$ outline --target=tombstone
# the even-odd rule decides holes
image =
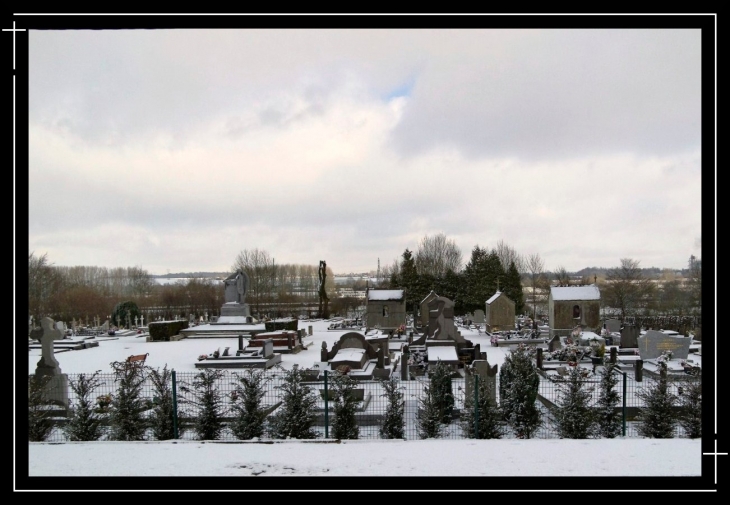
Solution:
[[[230,347],[225,347],[224,352],[223,350],[222,356],[229,356],[229,351]]]
[[[382,346],[379,346],[377,352],[377,368],[384,368],[384,351]]]
[[[108,332],[109,328],[109,320],[106,320],[103,324],[101,329],[102,329],[103,332]]]
[[[204,317],[205,316],[201,315],[199,321],[200,324],[203,324],[205,322]]]
[[[47,376],[51,378],[46,388],[47,396],[51,402],[68,408],[68,379],[66,374],[62,374],[59,364],[54,355],[53,341],[63,339],[63,332],[55,328],[53,319],[44,316],[41,320],[41,327],[33,330],[31,333],[32,338],[39,340],[41,344],[41,357],[37,364],[35,372],[35,377]]]
[[[274,345],[273,339],[267,339],[263,341],[262,353],[263,357],[267,359],[273,357],[274,353],[273,351]]]
[[[144,317],[141,313],[140,316],[140,326],[144,326]]]
[[[314,326],[310,325],[308,327],[308,335],[311,336],[313,335],[313,327]]]
[[[208,322],[208,315],[207,310],[204,314],[205,318],[205,321]]]
[[[192,325],[193,325],[195,321],[195,317],[193,313],[189,314],[189,324]]]
[[[606,329],[609,333],[621,332],[621,322],[617,319],[607,319],[604,324],[604,325]]]
[[[687,359],[688,356],[691,339],[680,336],[671,336],[655,330],[648,330],[646,333],[638,338],[638,347],[640,356],[642,361],[659,358],[665,350],[673,352],[673,359]]]
[[[490,366],[487,360],[474,360],[471,366],[464,367],[465,373],[465,398],[474,398],[474,388],[475,376],[479,376],[479,382],[486,381],[489,387],[489,393],[491,402],[496,405],[496,380],[498,365]]]
[[[324,340],[322,343],[320,361],[326,362],[328,361],[328,357],[327,344]]]
[[[55,329],[65,333],[66,329],[67,329],[65,323],[62,321],[59,321],[55,322]]]
[[[479,309],[474,311],[473,322],[476,324],[484,324],[485,322],[485,314],[483,310]]]
[[[638,338],[640,333],[638,328],[635,326],[626,324],[621,330],[621,340],[619,344],[621,348],[634,348],[638,347]]]
[[[409,357],[409,349],[408,345],[404,345],[402,349],[401,358],[401,380],[409,380],[409,363],[408,365]]]
[[[557,334],[548,342],[548,348],[549,352],[553,352],[560,349],[563,346],[560,338]]]

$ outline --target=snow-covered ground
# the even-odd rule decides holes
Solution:
[[[331,441],[202,442],[190,441],[30,443],[28,453],[28,476],[401,476],[481,476],[553,476],[547,487],[561,489],[560,477],[611,476],[702,476],[702,449],[700,440],[680,439],[644,439],[632,437],[614,439],[552,440],[420,440],[398,441],[375,440]],[[194,372],[197,357],[226,347],[237,348],[238,338],[186,339],[174,342],[146,342],[144,337],[131,335],[99,339],[99,347],[55,353],[63,373],[111,372],[110,363],[125,360],[129,355],[149,353],[147,366]],[[329,321],[300,321],[300,328],[313,327],[313,335],[303,338],[308,349],[296,354],[283,354],[281,366],[289,370],[296,364],[308,368],[318,362],[322,341],[330,350],[345,331],[328,331]],[[489,363],[501,365],[509,349],[505,347],[491,347],[488,336],[460,327],[461,334],[486,351]],[[29,373],[33,372],[40,357],[40,350],[29,350]],[[515,483],[501,484],[486,479],[484,489],[512,489]],[[390,489],[389,483],[377,481],[366,484],[367,489]],[[603,480],[596,484],[599,488],[616,489],[618,484]],[[16,451],[25,451],[26,444],[16,439]],[[308,483],[303,489],[318,489],[317,484]],[[426,485],[438,486],[438,479]],[[193,484],[184,480],[186,489]],[[679,478],[673,485],[682,485]]]

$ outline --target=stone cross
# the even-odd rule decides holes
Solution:
[[[139,326],[139,316],[135,316],[135,326]]]
[[[60,373],[60,369],[59,364],[55,357],[53,347],[53,341],[63,339],[63,333],[55,327],[53,319],[44,316],[41,320],[41,328],[34,330],[33,335],[41,342],[42,350],[42,354],[41,358],[37,364],[36,374],[51,375],[56,375]]]
[[[144,326],[144,317],[142,313],[140,316],[140,326]]]

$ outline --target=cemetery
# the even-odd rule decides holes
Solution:
[[[321,436],[327,433],[335,407],[342,401],[334,387],[337,376],[356,381],[349,394],[354,402],[352,411],[363,437],[377,437],[390,407],[383,399],[383,381],[397,380],[403,390],[404,425],[409,438],[420,432],[433,374],[440,369],[454,398],[444,419],[451,437],[465,437],[476,396],[483,393],[496,406],[502,401],[500,365],[491,364],[481,346],[490,345],[498,355],[527,354],[539,378],[536,400],[546,421],[539,437],[554,437],[553,419],[560,413],[561,384],[567,383],[573,370],[579,371],[587,387],[598,388],[601,371],[612,365],[614,373],[625,378],[619,388],[625,403],[617,407],[631,422],[641,411],[640,391],[648,384],[666,377],[676,382],[701,374],[701,343],[676,331],[644,329],[613,319],[596,319],[597,288],[593,285],[552,290],[548,326],[514,314],[514,303],[499,290],[480,309],[457,318],[454,301],[433,291],[420,302],[421,317],[412,317],[405,312],[405,291],[369,289],[365,326],[358,320],[345,318],[301,320],[307,327],[299,329],[300,319],[281,319],[263,322],[255,321],[245,300],[249,279],[241,270],[224,280],[225,300],[219,317],[153,321],[144,326],[144,317],[127,318],[128,328],[120,328],[95,320],[93,327],[72,322],[71,327],[44,317],[38,329],[29,324],[29,353],[40,352],[34,377],[47,377],[48,400],[60,426],[66,421],[76,400],[75,375],[62,372],[56,353],[93,353],[106,345],[119,345],[115,360],[122,370],[134,367],[146,374],[187,348],[186,358],[176,365],[179,381],[194,383],[194,373],[236,373],[259,370],[276,386],[267,393],[267,417],[275,418],[285,406],[274,391],[288,371],[302,370],[303,384],[314,393],[313,428]],[[96,393],[110,405],[114,403],[110,380],[104,390]],[[222,406],[230,412],[234,397],[230,391],[224,394]],[[312,346],[319,347],[318,361],[305,351]],[[218,385],[224,393],[228,386],[218,381]]]

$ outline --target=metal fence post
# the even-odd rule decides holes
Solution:
[[[325,438],[329,438],[328,431],[328,370],[324,370],[324,411],[325,433]]]
[[[478,396],[479,382],[479,376],[475,374],[474,377],[474,411],[475,423],[474,427],[475,431],[475,438],[479,440],[479,429],[478,431],[479,423],[479,406],[478,402],[479,398]]]
[[[177,398],[176,373],[174,369],[171,371],[172,385],[172,391],[173,413],[173,438],[178,440],[178,421]]]
[[[622,436],[626,437],[626,429],[627,407],[626,403],[627,399],[627,373],[622,371],[623,381],[623,397],[622,420]]]

